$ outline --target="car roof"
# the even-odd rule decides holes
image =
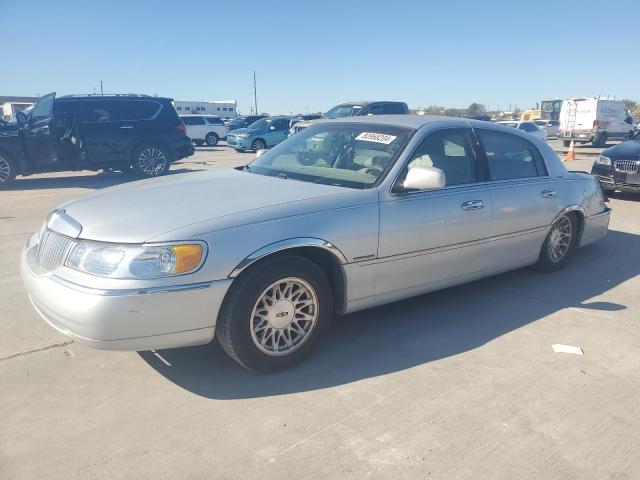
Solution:
[[[379,103],[400,104],[404,104],[407,102],[398,101],[376,100],[374,101],[344,101],[339,103],[338,105],[342,105],[355,104],[365,106],[371,104]]]
[[[466,127],[470,125],[475,126],[483,126],[491,123],[489,122],[460,117],[398,114],[390,115],[375,115],[365,116],[343,117],[335,119],[327,119],[323,121],[354,123],[384,124],[418,129],[426,125],[440,123],[452,126],[457,126]]]
[[[102,100],[104,99],[111,100],[115,99],[120,100],[145,100],[168,101],[173,101],[173,99],[165,97],[158,97],[140,94],[111,94],[107,95],[93,94],[81,94],[79,95],[68,95],[56,97],[56,100]]]

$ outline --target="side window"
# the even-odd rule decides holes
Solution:
[[[417,166],[426,167],[424,166],[440,168],[445,174],[445,186],[473,183],[477,181],[475,157],[468,130],[463,128],[437,130],[427,135],[414,152],[407,166],[404,176],[409,169]]]
[[[402,105],[397,103],[391,103],[389,104],[384,104],[383,109],[385,114],[403,114],[406,112],[405,111]]]
[[[120,101],[121,119],[124,120],[134,121],[141,120],[148,120],[153,118],[160,109],[160,104],[149,101]]]
[[[222,125],[222,120],[218,117],[209,117],[206,119],[207,123],[215,125]]]
[[[541,176],[546,175],[543,158],[539,151],[529,142],[515,135],[496,131],[477,129],[476,132],[486,152],[491,180],[501,180]]]
[[[374,105],[370,107],[361,115],[381,115],[389,112],[386,111],[384,105]]]
[[[119,120],[116,103],[111,101],[88,101],[84,106],[82,118],[84,122],[99,123],[115,121]]]
[[[186,125],[204,125],[205,123],[203,118],[198,116],[186,116],[181,118]]]
[[[287,129],[288,125],[288,121],[285,119],[277,119],[272,122],[272,124],[275,128],[275,130],[282,130]]]

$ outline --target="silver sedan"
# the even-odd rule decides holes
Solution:
[[[599,183],[590,175],[569,172],[547,143],[519,130],[486,122],[440,117],[399,115],[341,119],[315,124],[261,155],[246,167],[225,171],[192,173],[137,182],[108,189],[60,205],[28,241],[22,255],[22,276],[34,307],[51,326],[79,342],[96,348],[143,350],[206,344],[216,338],[229,355],[248,369],[273,372],[299,362],[315,348],[334,315],[352,312],[526,266],[550,272],[566,265],[575,249],[605,236],[610,218]]]

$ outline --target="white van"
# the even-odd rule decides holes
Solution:
[[[622,140],[633,134],[634,130],[631,116],[624,102],[615,100],[592,97],[575,97],[565,100],[562,104],[559,119],[559,126],[558,137],[562,139],[565,146],[569,146],[571,139],[581,143],[592,142],[594,146],[602,147],[606,145],[607,140]]]

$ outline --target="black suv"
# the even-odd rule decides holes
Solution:
[[[187,137],[185,126],[178,116],[172,104],[172,99],[139,95],[81,95],[55,98],[55,92],[40,98],[29,112],[18,112],[14,121],[0,124],[0,189],[12,183],[16,175],[29,175],[35,173],[58,171],[114,169],[133,173],[141,177],[153,177],[167,173],[172,162],[192,155],[194,151],[192,141]]]

